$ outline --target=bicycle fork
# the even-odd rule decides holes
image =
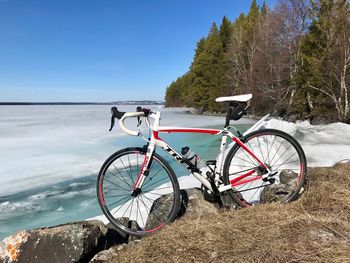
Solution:
[[[145,150],[145,154],[144,158],[140,171],[136,180],[133,186],[133,189],[132,196],[136,196],[141,193],[141,190],[140,190],[144,181],[149,174],[149,171],[152,164],[152,158],[155,151],[155,144],[151,142],[144,146]]]

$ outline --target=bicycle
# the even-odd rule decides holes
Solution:
[[[294,200],[303,192],[307,179],[307,167],[305,155],[299,143],[290,135],[278,130],[270,129],[258,129],[269,115],[265,116],[246,132],[242,134],[234,126],[230,126],[230,121],[239,119],[245,114],[250,104],[251,94],[217,98],[216,102],[228,102],[228,108],[224,130],[196,128],[166,127],[160,126],[160,112],[138,107],[136,112],[121,112],[114,106],[111,110],[111,131],[117,117],[121,129],[128,135],[137,136],[142,135],[140,131],[130,130],[125,126],[124,119],[137,117],[138,127],[144,119],[151,135],[148,139],[143,137],[148,143],[142,147],[131,147],[120,150],[109,157],[102,166],[97,179],[97,197],[103,213],[116,228],[130,235],[141,236],[154,232],[175,219],[180,209],[180,191],[178,179],[173,170],[165,159],[155,152],[157,146],[163,149],[177,162],[185,166],[188,170],[202,185],[203,194],[207,199],[224,205],[228,197],[240,206],[245,207],[255,206],[262,203],[277,202],[286,203]],[[198,164],[199,158],[196,154],[190,158],[185,157],[159,137],[159,133],[200,133],[222,137],[218,156],[216,160],[210,160],[206,162],[207,169],[199,169]],[[231,145],[227,148],[228,138],[232,139]],[[235,129],[236,137],[229,129]]]

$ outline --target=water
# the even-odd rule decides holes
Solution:
[[[106,158],[114,152],[124,147],[131,146],[141,146],[145,144],[141,138],[124,135],[116,125],[112,133],[108,132],[110,116],[109,112],[110,106],[90,106],[0,106],[0,232],[0,240],[9,235],[19,230],[48,226],[94,217],[101,214],[96,197],[96,180],[98,171]],[[189,146],[205,160],[214,159],[218,153],[220,138],[216,135],[180,134],[162,134],[162,138],[180,152],[182,146]],[[224,123],[223,117],[189,115],[187,109],[157,109],[162,111],[162,125],[167,126],[220,128]],[[187,171],[159,149],[157,152],[168,160],[178,177],[188,175]],[[243,131],[254,123],[250,120],[240,120],[236,126]],[[134,111],[135,106],[120,106],[120,111]],[[135,128],[136,120],[127,121],[127,127]]]

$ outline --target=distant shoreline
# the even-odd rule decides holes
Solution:
[[[158,101],[147,100],[143,101],[125,101],[105,102],[0,102],[0,106],[6,106],[27,105],[164,105],[164,101]]]

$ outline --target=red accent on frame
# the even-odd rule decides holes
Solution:
[[[230,185],[232,186],[236,186],[248,183],[252,181],[258,180],[262,178],[262,177],[260,174],[259,176],[255,176],[255,177],[243,180],[233,184]]]
[[[103,206],[105,206],[105,201],[103,195],[102,185],[101,182],[99,187],[100,189],[100,199]]]
[[[158,132],[159,131],[154,131],[152,132],[153,134],[154,139],[158,140],[162,140],[161,141],[163,140],[159,137]]]
[[[251,175],[255,173],[255,170],[251,170],[253,171],[250,171],[247,173],[235,178],[231,180],[230,181],[231,185],[235,184],[236,182],[241,180],[242,179]]]
[[[267,170],[268,170],[267,166],[251,151],[237,138],[235,137],[231,138],[241,147],[246,151],[256,160]]]
[[[147,233],[152,232],[159,229],[164,226],[164,223],[163,223],[157,227],[150,230],[145,230],[145,232],[149,232]]]
[[[301,165],[300,169],[300,173],[298,178],[298,182],[300,182],[301,178],[301,176],[304,172],[304,163],[301,162],[300,167]]]
[[[142,173],[143,170],[145,165],[148,158],[147,155],[145,155],[143,163],[141,167],[141,169],[139,173],[138,177],[133,187],[133,190],[135,190],[138,183],[141,177]]]
[[[175,128],[173,129],[159,129],[158,132],[169,133],[176,132],[178,133],[182,132],[193,133],[203,133],[215,135],[222,131],[221,130],[209,129],[190,128]]]

